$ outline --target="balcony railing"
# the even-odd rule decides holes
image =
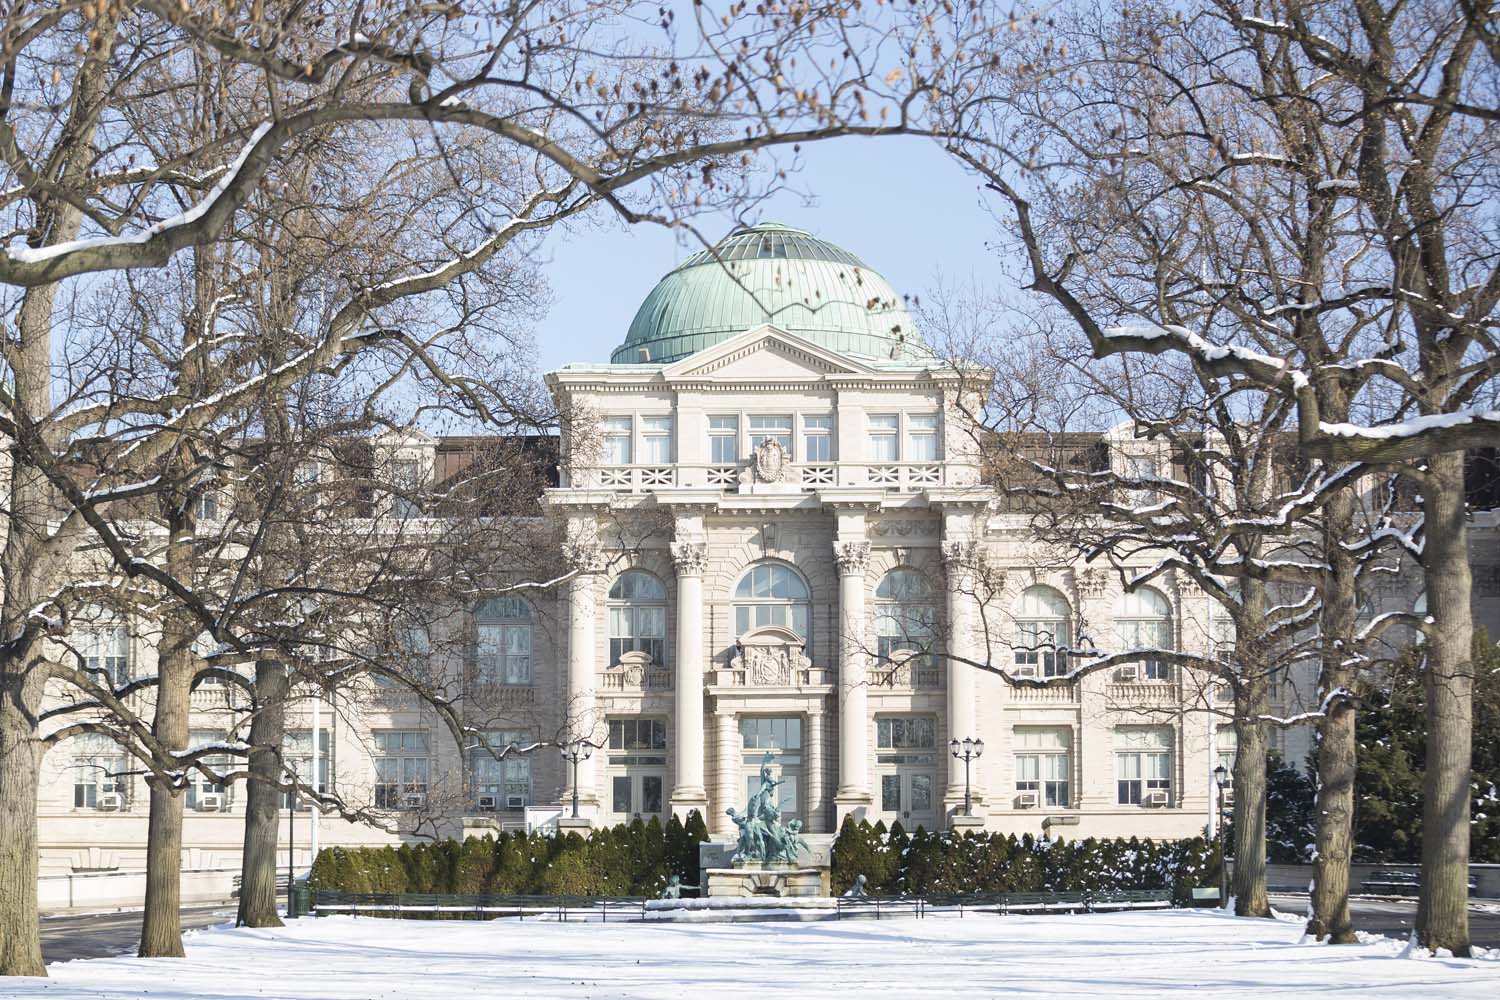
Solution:
[[[898,664],[882,664],[871,668],[869,672],[870,688],[875,691],[886,690],[907,691],[940,689],[943,685],[943,669],[937,665],[911,661]]]
[[[866,484],[883,486],[890,490],[919,490],[942,484],[942,466],[938,463],[906,464],[892,463],[888,464],[873,464],[866,467]]]
[[[1014,686],[1009,689],[1008,696],[1011,700],[1029,703],[1069,703],[1077,700],[1077,686],[1073,684],[1064,684],[1047,687]]]
[[[677,485],[676,470],[674,466],[653,466],[606,466],[593,471],[592,477],[602,488],[628,491],[642,491]]]
[[[632,693],[637,692],[670,691],[673,687],[673,673],[668,670],[635,671],[631,670],[611,670],[603,674],[601,688],[606,692]]]

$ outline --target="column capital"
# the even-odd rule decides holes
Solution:
[[[950,570],[972,568],[976,563],[979,551],[978,543],[967,540],[943,540],[940,549],[941,559],[945,567]]]
[[[859,540],[840,540],[833,543],[833,554],[838,573],[842,576],[864,575],[870,558],[871,547],[869,541]]]
[[[693,577],[702,577],[706,569],[707,557],[707,543],[700,541],[685,540],[671,542],[669,548],[674,567],[678,576]]]
[[[567,564],[578,575],[601,573],[605,568],[606,558],[603,546],[599,537],[597,525],[593,519],[569,519],[566,529],[563,547],[563,553]]]

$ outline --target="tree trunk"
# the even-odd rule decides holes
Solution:
[[[1323,556],[1329,567],[1325,577],[1321,617],[1321,662],[1318,694],[1325,713],[1320,722],[1316,757],[1317,789],[1316,798],[1317,824],[1311,914],[1306,931],[1317,939],[1339,944],[1356,943],[1349,898],[1352,825],[1357,755],[1354,692],[1358,679],[1351,647],[1357,613],[1356,561],[1345,546],[1353,530],[1354,498],[1347,488],[1333,494],[1325,508]]]
[[[184,791],[181,782],[154,774],[148,778],[150,802],[145,903],[139,957],[184,957],[180,918]],[[179,611],[165,615],[159,661],[159,675],[152,734],[166,749],[181,750],[188,747],[191,693],[195,665],[191,645],[197,630],[189,616]],[[167,559],[169,572],[191,583],[193,529],[189,504],[184,501],[170,516],[171,532]],[[177,762],[163,761],[169,772],[177,771]]]
[[[1265,724],[1261,719],[1267,712],[1267,681],[1263,667],[1256,663],[1248,664],[1238,689],[1243,693],[1235,708],[1236,751],[1233,780],[1234,863],[1232,890],[1235,900],[1235,913],[1240,916],[1271,917],[1266,887],[1266,830],[1267,778]]]
[[[242,876],[237,925],[255,927],[277,927],[283,925],[277,914],[276,857],[281,771],[281,749],[284,736],[288,681],[285,665],[279,661],[264,659],[256,662],[255,705],[250,734],[249,773],[242,862]]]
[[[0,976],[46,976],[41,952],[37,886],[39,869],[37,815],[37,794],[41,758],[31,719],[38,699],[26,671],[13,661],[0,668],[5,687],[0,693]]]
[[[1432,456],[1422,490],[1425,533],[1423,558],[1430,625],[1426,626],[1426,732],[1420,897],[1417,918],[1418,940],[1424,948],[1447,949],[1456,956],[1470,955],[1467,884],[1470,840],[1470,809],[1473,664],[1472,647],[1471,573],[1468,560],[1463,452],[1449,452]]]

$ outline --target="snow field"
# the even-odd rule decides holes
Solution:
[[[304,919],[275,930],[219,928],[189,934],[185,960],[106,959],[53,964],[49,979],[0,982],[2,997],[155,1000],[282,998],[286,1000],[460,1000],[464,998],[699,998],[861,996],[902,997],[1197,997],[1486,998],[1500,997],[1500,952],[1469,960],[1410,956],[1405,942],[1373,937],[1358,946],[1336,947],[1304,942],[1299,921],[1238,919],[1210,909],[1030,916],[977,915],[842,921],[686,924],[424,921],[339,917]]]

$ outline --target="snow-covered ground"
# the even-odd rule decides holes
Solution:
[[[939,917],[780,923],[600,924],[498,921],[441,923],[342,917],[299,920],[282,930],[212,929],[189,935],[185,960],[104,959],[53,964],[50,979],[0,981],[2,997],[247,1000],[264,997],[302,1000],[611,997],[677,998],[854,996],[915,997],[1322,997],[1500,997],[1500,954],[1477,960],[1404,957],[1402,943],[1383,938],[1347,948],[1302,943],[1300,922],[1238,919],[1208,910],[1083,915]]]

